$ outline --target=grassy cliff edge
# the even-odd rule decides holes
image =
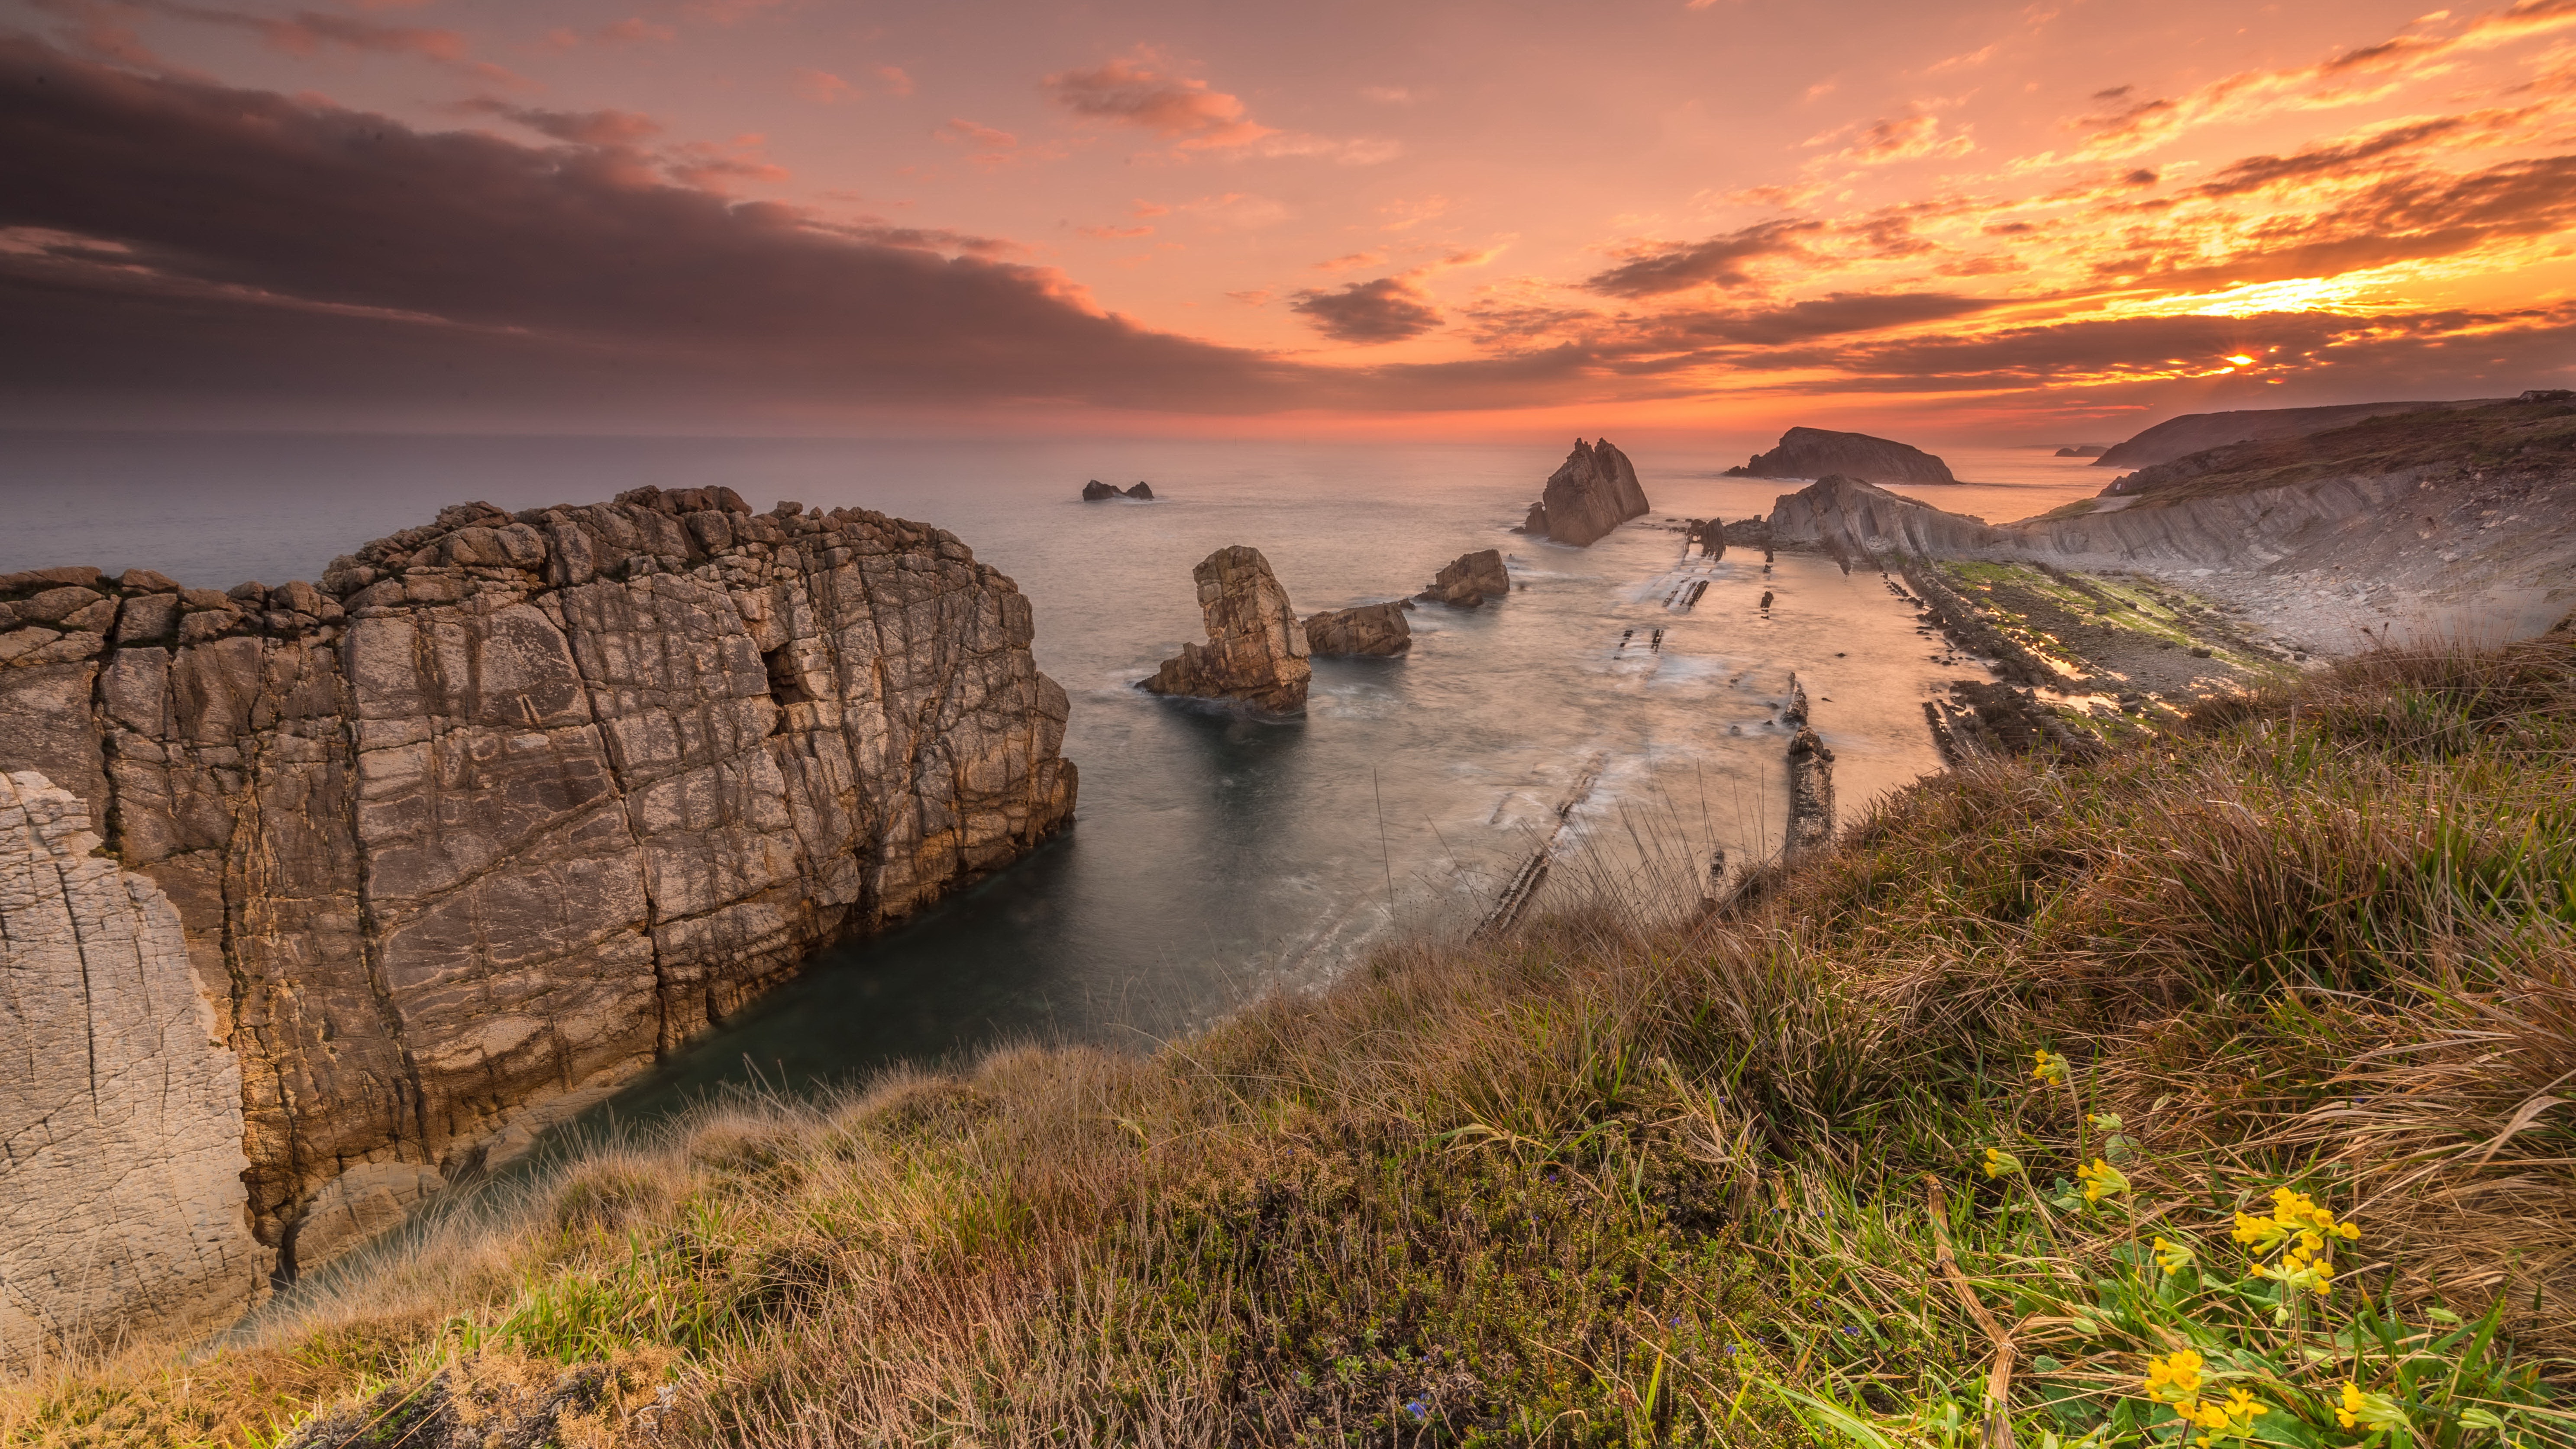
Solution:
[[[182,1359],[147,1346],[94,1350],[49,1377],[0,1389],[0,1444],[460,1444],[1547,1443],[2177,1443],[2181,1345],[2270,1397],[2255,1443],[2565,1444],[2575,1424],[2550,1391],[2576,1364],[2576,1139],[2561,1092],[2576,1078],[2576,643],[2548,639],[2481,654],[2383,653],[2199,713],[2153,743],[2093,762],[1993,761],[1913,786],[1747,904],[1712,917],[1645,923],[1608,909],[1492,943],[1395,947],[1320,996],[1276,998],[1147,1058],[1077,1048],[1008,1050],[960,1073],[904,1072],[843,1100],[735,1105],[589,1157],[508,1203],[460,1216],[241,1343]],[[2279,1190],[2362,1225],[2324,1289],[2277,1287],[2281,1328],[2248,1316],[2237,1368],[2143,1243],[2195,1244],[2211,1285],[2236,1211],[2265,1212]],[[2457,1364],[2443,1409],[2414,1361]],[[2374,1348],[2362,1323],[2431,1325]],[[2356,1411],[2340,1438],[2305,1423]]]

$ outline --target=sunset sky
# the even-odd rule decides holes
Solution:
[[[986,430],[1445,438],[1836,425],[1938,440],[2116,439],[2175,412],[2403,397],[2464,398],[2576,381],[2576,0],[2428,11],[2403,4],[1645,0],[1214,4],[965,0],[895,6],[808,0],[0,0],[0,424],[953,433]]]

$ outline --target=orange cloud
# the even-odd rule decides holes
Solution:
[[[1160,58],[1149,50],[1090,69],[1065,70],[1045,77],[1041,88],[1051,99],[1083,119],[1135,126],[1172,140],[1185,149],[1210,149],[1243,146],[1281,133],[1250,120],[1244,103],[1237,96],[1212,90],[1201,80],[1169,75],[1152,67]]]

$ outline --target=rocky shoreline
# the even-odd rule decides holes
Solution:
[[[158,1076],[235,1072],[229,1119],[244,1160],[225,1201],[156,1199],[133,1210],[240,1220],[256,1248],[201,1253],[184,1272],[102,1260],[0,1321],[12,1357],[153,1302],[232,1305],[389,1227],[420,1197],[516,1151],[541,1123],[607,1091],[795,970],[818,946],[888,924],[1023,854],[1071,818],[1077,776],[1060,752],[1069,701],[1033,664],[1029,600],[946,532],[860,510],[753,512],[727,489],[646,490],[603,504],[509,512],[470,503],[335,561],[320,583],[185,591],[154,574],[58,568],[0,577],[0,774],[64,822],[73,805],[140,909],[174,928],[209,1026],[40,1120],[9,1120],[7,1263],[81,1203],[44,1189],[47,1162],[118,1150]],[[94,992],[81,1013],[1,1016],[0,1102],[36,1101],[69,1047],[116,1027]],[[63,873],[36,868],[81,830],[69,823],[12,845],[10,918],[72,911]]]

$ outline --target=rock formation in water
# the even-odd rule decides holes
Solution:
[[[1409,601],[1393,601],[1316,614],[1307,618],[1303,626],[1310,653],[1316,656],[1390,656],[1408,651],[1412,641],[1410,625],[1405,616],[1415,606]]]
[[[1087,482],[1082,491],[1082,499],[1087,502],[1092,501],[1104,501],[1121,496],[1122,490],[1099,480],[1095,479]]]
[[[216,1012],[192,971],[179,915],[154,883],[102,855],[84,803],[31,771],[0,776],[0,1073],[0,1369],[24,1370],[55,1349],[105,1330],[178,1335],[221,1326],[265,1290],[268,1255],[253,1238],[243,1206],[244,1125],[240,1062],[220,1039]]]
[[[1786,853],[1791,859],[1829,845],[1835,828],[1835,806],[1832,776],[1833,754],[1811,727],[1800,724],[1787,750],[1789,801]]]
[[[1212,552],[1193,572],[1210,643],[1189,643],[1140,686],[1153,693],[1234,701],[1278,715],[1303,711],[1311,675],[1307,634],[1299,625],[1288,597],[1259,550],[1238,544]]]
[[[1729,475],[1777,478],[1818,478],[1838,474],[1878,484],[1953,484],[1957,482],[1942,459],[1902,443],[1858,433],[1794,427],[1783,434],[1776,449],[1756,455],[1741,469],[1729,469]]]
[[[1070,817],[1076,774],[1059,756],[1068,698],[1032,662],[1030,603],[948,533],[860,510],[751,512],[729,489],[642,489],[609,504],[507,512],[471,503],[335,561],[321,583],[183,590],[158,575],[61,568],[0,577],[0,772],[37,771],[81,802],[115,859],[165,893],[184,931],[186,955],[239,1073],[246,1171],[226,1212],[244,1214],[262,1249],[249,1281],[311,1265],[392,1222],[419,1196],[516,1149],[539,1123],[596,1097],[786,975],[817,946],[891,922],[1026,851]],[[0,1199],[22,1192],[15,1148],[0,1169]],[[15,907],[0,947],[17,951]]]
[[[2109,450],[2106,445],[2087,445],[2060,446],[2052,455],[2059,458],[2099,458]]]
[[[1122,491],[1125,497],[1146,501],[1152,501],[1156,495],[1147,483],[1141,481]]]
[[[1498,600],[1508,596],[1512,585],[1500,550],[1489,549],[1462,555],[1439,571],[1432,582],[1416,598],[1460,608],[1475,608],[1490,600]]]
[[[1628,458],[1605,440],[1587,446],[1579,437],[1566,461],[1547,481],[1540,501],[1531,506],[1520,531],[1572,546],[1589,546],[1625,521],[1646,514],[1651,508]]]

